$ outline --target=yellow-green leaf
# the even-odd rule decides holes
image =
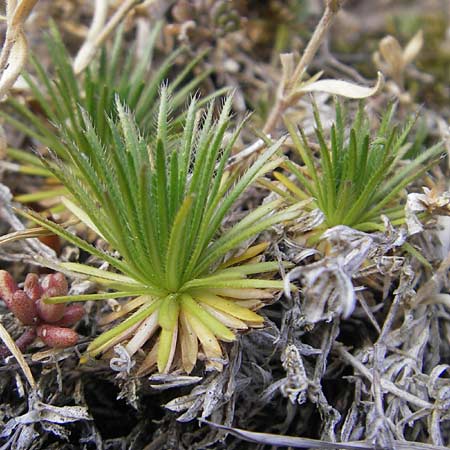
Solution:
[[[191,296],[186,294],[182,294],[181,297],[182,308],[189,313],[197,318],[216,336],[221,339],[225,341],[231,341],[235,340],[235,336],[233,332],[211,315],[194,300]]]

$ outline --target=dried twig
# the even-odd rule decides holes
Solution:
[[[379,381],[381,388],[396,396],[401,398],[408,402],[421,408],[427,408],[431,410],[434,406],[432,404],[412,394],[401,389],[390,381],[380,377]],[[352,355],[340,344],[336,343],[333,347],[339,354],[343,358],[359,372],[373,384],[373,373],[361,363],[357,358]]]
[[[271,133],[276,126],[279,120],[285,111],[307,93],[322,92],[354,99],[363,99],[374,95],[380,91],[384,84],[384,78],[380,71],[377,75],[377,80],[374,87],[369,87],[363,86],[347,81],[332,79],[325,79],[319,80],[321,72],[315,74],[309,79],[305,81],[302,80],[308,66],[312,60],[324,38],[324,37],[343,2],[342,0],[328,0],[324,14],[321,20],[317,26],[308,44],[302,57],[294,69],[293,54],[291,53],[281,55],[282,73],[282,77],[277,90],[275,106],[271,111],[262,132]]]
[[[27,58],[28,48],[24,30],[24,24],[38,0],[21,0],[18,4],[16,0],[7,0],[6,5],[6,16],[7,26],[4,44],[0,54],[0,100],[2,100],[16,81],[25,64]],[[5,134],[0,124],[0,156],[5,153],[7,144]]]
[[[95,11],[92,23],[86,40],[80,49],[74,61],[74,72],[77,74],[81,73],[93,59],[97,51],[103,44],[108,37],[122,20],[127,16],[127,14],[139,4],[142,0],[125,0],[106,24],[106,13],[108,1],[104,0],[97,0]]]
[[[276,102],[274,107],[270,113],[262,131],[268,134],[272,131],[278,122],[281,115],[287,107],[286,100],[286,93],[292,90],[295,85],[300,81],[307,67],[311,62],[315,55],[340,8],[343,2],[342,0],[327,0],[325,11],[314,32],[300,60],[291,77],[288,80],[283,77],[278,88]]]

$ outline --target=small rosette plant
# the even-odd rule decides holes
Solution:
[[[24,213],[27,217],[108,263],[115,271],[100,270],[83,264],[65,263],[64,268],[87,276],[115,292],[46,299],[50,303],[129,297],[121,310],[100,319],[102,325],[115,320],[123,320],[99,336],[87,348],[87,357],[95,357],[121,342],[131,357],[144,347],[148,353],[138,373],[151,370],[155,365],[161,373],[176,367],[191,373],[201,352],[210,364],[220,368],[222,353],[220,341],[234,341],[237,330],[262,325],[263,319],[254,312],[275,290],[284,288],[282,281],[248,277],[256,274],[275,272],[279,269],[279,262],[259,262],[255,257],[264,249],[261,245],[245,250],[244,243],[272,225],[293,218],[298,214],[296,205],[281,210],[283,199],[269,202],[253,210],[237,223],[222,232],[221,224],[237,199],[254,180],[278,166],[282,159],[274,157],[281,144],[277,143],[266,150],[243,175],[226,171],[226,164],[240,129],[224,136],[230,125],[231,98],[226,100],[217,120],[213,120],[214,108],[212,103],[204,114],[199,113],[196,100],[192,100],[185,116],[182,134],[174,131],[169,124],[170,99],[166,87],[162,87],[156,131],[142,138],[134,123],[132,115],[120,102],[116,103],[118,120],[106,120],[113,136],[111,145],[105,149],[86,113],[84,117],[87,146],[79,147],[66,136],[67,155],[48,166],[69,191],[73,200],[65,199],[64,203],[75,215],[109,244],[111,252],[103,252],[56,224],[32,212]],[[228,254],[244,249],[238,257],[226,259]]]
[[[317,146],[312,145],[290,120],[285,120],[295,150],[301,163],[292,160],[282,163],[288,174],[292,174],[295,181],[280,171],[274,173],[275,178],[282,184],[263,182],[265,186],[277,192],[292,203],[303,202],[306,210],[320,209],[325,219],[314,232],[313,240],[317,239],[324,230],[339,225],[345,225],[363,231],[383,231],[384,227],[381,215],[386,216],[394,226],[405,223],[405,188],[423,175],[438,162],[442,153],[442,145],[438,144],[409,159],[409,152],[411,145],[407,140],[415,121],[411,119],[402,127],[393,124],[395,109],[394,103],[383,115],[378,128],[375,132],[371,131],[368,117],[364,112],[361,104],[353,122],[348,127],[345,113],[340,103],[336,101],[336,119],[330,130],[330,136],[328,142],[317,108],[315,112]]]

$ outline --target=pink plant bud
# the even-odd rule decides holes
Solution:
[[[5,303],[8,308],[9,308],[14,293],[17,289],[17,285],[12,277],[8,272],[4,270],[0,270],[0,297]]]
[[[33,326],[32,328],[28,328],[15,342],[17,346],[21,351],[25,351],[26,350],[28,346],[32,344],[36,338],[37,334],[36,335],[36,330]]]
[[[51,296],[64,296],[68,294],[68,285],[67,281],[65,277],[62,273],[55,273],[46,276],[42,282],[41,286],[45,293],[48,289],[53,289]]]
[[[60,327],[52,325],[42,325],[37,328],[37,334],[47,346],[58,348],[64,348],[76,345],[78,341],[78,334],[73,330],[69,328]]]
[[[43,301],[47,298],[53,297],[61,295],[59,289],[54,287],[49,287],[45,292],[41,298],[35,303],[37,307],[39,316],[43,322],[53,323],[61,320],[65,312],[66,305],[62,303],[58,304],[47,304]]]
[[[17,290],[13,295],[10,303],[9,308],[18,319],[25,325],[32,325],[37,323],[38,319],[38,311],[35,302],[29,298],[25,292],[21,290]]]
[[[34,341],[36,337],[36,329],[33,327],[27,329],[15,342],[16,346],[18,347],[20,351],[24,352]],[[10,351],[8,349],[5,345],[0,345],[0,357],[5,357],[10,355]]]
[[[39,283],[39,279],[38,275],[33,273],[28,273],[25,279],[24,286],[24,290],[27,295],[34,301],[38,300],[42,295],[42,289]]]
[[[73,304],[75,305],[70,305],[66,307],[64,314],[61,320],[60,320],[54,324],[56,325],[64,327],[69,327],[75,325],[85,314],[85,310],[83,305],[79,304]]]

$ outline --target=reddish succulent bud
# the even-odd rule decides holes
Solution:
[[[5,303],[9,308],[14,293],[17,289],[17,285],[11,275],[6,271],[0,269],[0,297]]]
[[[75,305],[70,305],[66,307],[64,314],[61,320],[60,320],[54,324],[56,325],[65,327],[69,327],[74,325],[84,316],[85,312],[84,306],[80,304],[73,304]]]
[[[28,325],[32,325],[37,323],[38,319],[38,311],[35,302],[29,298],[25,292],[21,290],[17,290],[13,295],[10,303],[9,308],[13,313],[23,324]]]
[[[65,304],[47,304],[43,301],[47,298],[53,297],[59,295],[57,288],[49,288],[43,295],[36,303],[38,311],[39,317],[45,322],[53,323],[61,320],[65,312]]]
[[[27,295],[33,300],[35,301],[39,299],[41,297],[42,293],[42,289],[39,283],[39,279],[38,275],[33,273],[28,273],[25,279],[24,286],[24,290]]]
[[[36,330],[33,326],[33,328],[28,328],[15,342],[17,346],[21,351],[25,351],[27,347],[33,343],[36,338],[37,334],[36,335]]]
[[[18,347],[20,351],[24,352],[28,346],[32,344],[36,338],[36,329],[33,327],[27,329],[15,342],[16,346]],[[5,345],[0,345],[0,357],[5,357],[10,355],[10,351],[8,349]]]
[[[52,325],[42,325],[37,328],[37,334],[47,346],[58,348],[63,348],[73,346],[77,344],[78,340],[78,334],[73,330],[69,328],[60,327]]]
[[[52,289],[52,293],[51,296],[64,296],[68,294],[68,286],[67,281],[65,277],[62,273],[51,274],[46,276],[42,282],[41,287],[46,293],[50,289]]]
[[[65,303],[55,304],[45,304],[45,299],[57,296],[64,296],[68,294],[68,286],[67,281],[63,274],[59,273],[47,275],[40,284],[38,274],[28,274],[25,279],[24,290],[19,290],[11,275],[4,270],[0,270],[0,299],[3,299],[6,305],[23,324],[32,326],[16,341],[16,345],[23,351],[39,336],[46,345],[57,348],[63,348],[75,345],[78,341],[78,334],[68,327],[75,325],[85,314],[84,307],[80,305],[73,305],[66,307]],[[0,346],[0,356],[7,356],[9,352],[6,346]]]

